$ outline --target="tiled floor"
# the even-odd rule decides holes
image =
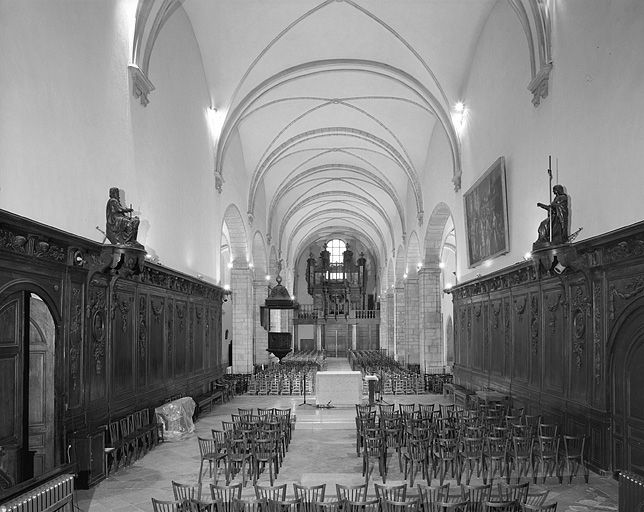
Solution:
[[[288,483],[289,494],[293,493],[292,483],[296,482],[305,485],[327,483],[327,494],[335,495],[335,483],[354,484],[365,482],[361,474],[363,460],[357,457],[355,446],[355,408],[351,406],[323,409],[315,408],[315,397],[308,397],[306,406],[301,396],[240,396],[225,404],[215,406],[212,412],[204,414],[197,422],[195,433],[180,441],[163,443],[127,468],[122,468],[90,491],[78,491],[78,507],[85,512],[130,511],[152,511],[151,498],[172,499],[171,480],[186,483],[197,483],[200,459],[196,436],[209,436],[212,428],[221,429],[221,420],[230,420],[231,413],[237,413],[237,408],[262,407],[289,407],[297,419],[293,439],[276,482],[277,484]],[[558,483],[556,478],[548,479],[545,485],[539,484],[530,488],[549,489],[548,502],[557,501],[559,512],[616,511],[618,486],[614,480],[591,473],[589,484],[585,484],[582,476],[575,477],[572,485]],[[448,403],[439,395],[410,395],[406,396],[384,396],[389,403]],[[394,456],[389,463],[388,484],[400,483],[404,480]],[[383,482],[376,471],[370,482],[370,494],[374,494],[373,482]],[[253,496],[252,482],[243,491],[244,496]],[[269,486],[268,476],[262,473],[258,483]],[[454,489],[456,482],[448,480]]]

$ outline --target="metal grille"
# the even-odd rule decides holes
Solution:
[[[628,471],[621,471],[619,477],[619,511],[627,511],[640,512],[644,511],[644,478]]]
[[[68,474],[63,474],[33,489],[6,503],[0,505],[0,512],[54,512],[61,509],[67,511],[71,511],[73,507],[74,475]]]

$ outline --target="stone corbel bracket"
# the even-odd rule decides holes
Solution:
[[[94,274],[98,272],[112,276],[122,277],[126,278],[134,275],[138,275],[142,273],[145,265],[147,252],[143,249],[129,246],[105,245],[102,250],[100,258],[92,262],[89,269],[88,283]]]
[[[553,67],[551,49],[552,14],[549,0],[507,0],[517,15],[526,35],[530,59],[531,79],[528,88],[533,95],[532,103],[536,107],[540,106],[541,99],[545,99],[548,94],[548,84],[550,73]]]
[[[149,103],[148,94],[155,89],[148,77],[150,57],[157,38],[162,28],[175,11],[180,7],[184,0],[138,0],[135,25],[133,36],[131,62],[128,66],[132,79],[133,86],[132,90],[134,97],[140,100],[141,104],[145,107]]]
[[[155,88],[151,81],[147,77],[145,73],[137,66],[131,63],[128,67],[132,80],[132,91],[135,98],[140,99],[141,105],[145,106],[149,103],[148,94]]]

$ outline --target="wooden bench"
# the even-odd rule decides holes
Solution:
[[[193,398],[196,404],[195,415],[195,420],[208,406],[208,411],[211,411],[213,404],[218,403],[223,404],[225,400],[225,390],[220,388],[220,385],[215,381],[210,382],[210,390]]]
[[[206,393],[193,398],[196,405],[196,418],[205,410],[206,406],[210,412],[212,410],[212,406],[214,399],[213,395],[209,393]]]
[[[474,395],[475,393],[461,386],[457,385],[453,383],[445,383],[443,386],[443,396],[446,397],[451,394],[453,397],[453,403],[465,407],[468,405],[470,396]]]

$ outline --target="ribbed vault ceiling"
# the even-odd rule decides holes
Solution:
[[[381,267],[400,241],[394,234],[408,233],[428,216],[421,189],[421,175],[433,171],[427,168],[428,147],[434,130],[443,130],[451,145],[454,176],[460,173],[458,140],[451,123],[451,110],[461,95],[482,26],[496,0],[185,0],[183,5],[196,34],[213,103],[225,120],[217,148],[216,171],[226,183],[232,172],[231,152],[241,149],[249,181],[247,213],[252,221],[258,217],[257,204],[267,204],[267,234],[289,264],[312,243],[342,233],[359,238],[380,260]]]

